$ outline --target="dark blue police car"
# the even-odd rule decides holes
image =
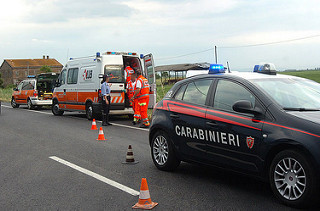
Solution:
[[[297,77],[277,74],[272,64],[255,65],[254,72],[240,73],[225,73],[222,65],[210,65],[209,73],[191,77],[176,83],[163,99],[155,106],[149,136],[152,158],[157,169],[169,171],[176,169],[181,161],[202,163],[217,166],[239,172],[252,175],[268,180],[275,195],[284,203],[291,206],[304,206],[311,203],[319,191],[320,155],[320,84],[313,81]]]

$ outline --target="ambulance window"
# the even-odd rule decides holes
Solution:
[[[124,83],[124,75],[123,66],[121,65],[105,65],[104,70],[104,74],[106,74],[110,76],[109,82],[112,83],[118,82],[119,83]]]
[[[78,68],[72,68],[68,70],[67,79],[67,83],[70,84],[75,84],[77,83],[78,75]]]
[[[240,100],[247,100],[251,102],[253,107],[255,106],[255,97],[245,88],[241,85],[227,80],[219,80],[217,86],[214,101],[214,108],[230,111],[234,112],[232,107],[234,103]]]
[[[20,92],[21,88],[22,90],[23,82],[20,82],[18,86],[17,87],[17,88]]]
[[[62,85],[66,83],[66,75],[67,71],[65,70],[64,69],[61,73],[60,78],[60,84]]]
[[[34,88],[35,82],[33,81],[24,81],[23,83],[22,90],[33,90]]]
[[[207,80],[200,80],[193,82],[189,83],[187,87],[183,97],[183,101],[203,105],[205,105],[206,100],[208,91],[212,81],[213,80],[209,79]]]

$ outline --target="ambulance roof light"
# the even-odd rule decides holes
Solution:
[[[144,57],[144,55],[142,54],[140,54],[140,59],[143,59]]]
[[[36,76],[34,75],[28,75],[27,78],[36,78]]]
[[[276,75],[276,69],[274,64],[272,63],[260,63],[259,65],[255,65],[254,68],[253,72],[261,73],[266,74],[272,75]]]
[[[97,52],[96,55],[96,57],[100,57],[101,56],[100,52]]]
[[[223,65],[221,64],[210,64],[209,70],[209,74],[224,73],[225,73],[225,69]]]

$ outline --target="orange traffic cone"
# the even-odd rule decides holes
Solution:
[[[98,130],[97,127],[95,119],[93,119],[92,124],[91,130]]]
[[[135,164],[139,162],[137,161],[135,161],[132,148],[131,145],[129,145],[128,150],[126,155],[126,159],[125,162],[121,162],[124,164]]]
[[[102,127],[100,127],[98,138],[99,139],[95,139],[101,141],[106,140],[108,139],[105,139],[104,133]]]
[[[141,182],[141,186],[140,191],[138,203],[137,203],[131,208],[138,209],[152,209],[159,204],[151,201],[150,195],[148,187],[146,178],[142,178]]]

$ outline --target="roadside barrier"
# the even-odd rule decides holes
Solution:
[[[105,139],[104,133],[102,127],[100,127],[98,138],[98,139],[95,140],[103,141],[108,139]]]
[[[138,203],[137,203],[131,208],[138,209],[145,209],[149,210],[154,208],[154,207],[158,205],[158,203],[154,202],[151,201],[150,195],[148,187],[146,178],[142,178],[141,182],[141,186],[140,191]]]
[[[133,153],[132,147],[133,146],[129,145],[126,156],[126,158],[125,162],[121,162],[124,164],[137,164],[138,162],[139,161],[135,161]]]
[[[95,119],[93,119],[92,123],[91,130],[98,130]]]

